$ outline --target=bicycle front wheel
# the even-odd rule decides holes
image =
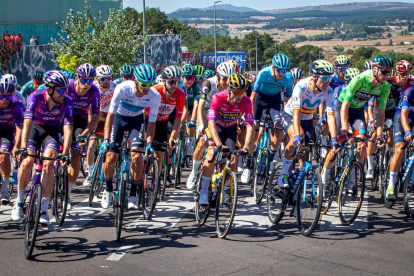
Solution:
[[[42,188],[40,184],[36,184],[32,189],[33,189],[31,194],[30,201],[27,207],[28,208],[27,212],[27,216],[24,220],[25,228],[25,258],[30,259],[32,255],[37,235],[38,225],[39,227],[40,212],[42,197]]]
[[[197,176],[195,186],[194,196],[196,204],[195,209],[195,215],[196,221],[199,226],[202,226],[206,221],[209,215],[210,211],[210,205],[200,205],[199,202],[199,198],[201,193],[202,177],[202,172],[200,171]]]
[[[278,178],[280,177],[281,173],[282,166],[282,162],[278,162],[274,167],[269,179],[267,187],[267,196],[266,200],[267,206],[267,214],[270,221],[273,225],[278,224],[283,217],[287,206],[288,200],[288,193],[286,189],[279,188],[278,183]]]
[[[307,236],[311,235],[318,224],[321,213],[323,198],[323,187],[321,178],[319,168],[313,169],[315,168],[310,167],[307,172],[304,176],[298,188],[296,203],[296,208],[294,211],[299,229],[302,235]]]
[[[129,185],[128,177],[126,172],[125,171],[119,179],[119,184],[117,184],[118,190],[117,189],[118,196],[116,196],[115,208],[115,217],[116,235],[116,239],[119,243],[121,237],[123,220],[126,201],[127,185]]]
[[[346,168],[342,176],[338,200],[338,211],[340,220],[343,225],[347,226],[351,224],[357,217],[361,207],[363,201],[365,188],[365,181],[364,172],[361,162],[353,161],[350,166]]]
[[[87,172],[86,169],[87,164],[86,157],[86,148],[84,147],[82,147],[81,156],[80,165],[80,169],[84,178],[89,174],[92,172]]]
[[[159,184],[160,182],[159,189],[159,196],[160,200],[163,200],[165,196],[166,189],[167,183],[167,173],[168,155],[168,151],[166,150],[165,149],[161,164],[161,170],[160,179]]]
[[[216,205],[216,211],[215,222],[216,230],[218,237],[223,238],[226,236],[232,225],[236,211],[237,205],[238,186],[236,173],[232,171],[227,171],[224,176],[224,183],[220,183],[217,194]]]
[[[144,219],[149,220],[151,219],[155,209],[157,201],[158,193],[158,184],[159,180],[158,173],[158,164],[156,159],[152,159],[152,162],[148,164],[148,168],[146,168],[146,173],[144,174],[144,178],[143,182],[141,196],[142,196],[141,201],[143,211],[143,215]]]
[[[182,155],[181,150],[182,152],[183,143],[181,139],[178,142],[174,156],[173,162],[171,170],[173,170],[174,176],[174,189],[176,189],[178,184],[180,184],[181,180],[181,171]]]
[[[57,174],[55,179],[55,183],[53,195],[53,210],[55,217],[56,222],[58,226],[62,226],[65,220],[69,195],[68,192],[68,180],[67,167],[61,167],[59,163],[57,166]]]
[[[101,173],[103,165],[104,155],[105,154],[101,153],[98,155],[98,159],[94,166],[93,171],[93,173],[91,177],[91,186],[89,195],[88,206],[91,207],[93,202],[94,197],[99,189],[100,183]]]
[[[260,204],[264,196],[265,190],[266,192],[266,187],[268,180],[268,175],[270,163],[269,149],[264,148],[260,154],[259,152],[259,158],[257,161],[253,159],[253,162],[257,162],[254,173],[253,194],[256,204]]]

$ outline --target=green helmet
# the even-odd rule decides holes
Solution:
[[[196,71],[194,67],[190,64],[186,64],[182,67],[181,71],[182,69],[182,75],[183,77],[190,76],[196,76]]]
[[[391,71],[393,70],[394,62],[389,56],[383,55],[377,55],[379,56],[375,56],[372,62],[372,66],[381,69],[383,69]]]
[[[334,61],[335,66],[346,66],[350,64],[350,61],[348,57],[344,55],[340,55],[336,57],[335,62]]]
[[[201,65],[196,65],[195,68],[197,73],[197,77],[204,77],[204,67]]]
[[[204,77],[208,79],[209,78],[214,77],[216,75],[214,71],[212,70],[206,70],[204,76]]]
[[[43,80],[43,78],[44,72],[40,70],[36,70],[38,71],[35,71],[32,75],[33,80],[37,82],[42,82]]]
[[[180,69],[181,71],[181,67],[177,65],[170,65],[170,67],[174,67]]]
[[[346,70],[345,76],[345,80],[349,82],[350,81],[355,77],[360,74],[360,71],[356,68],[350,68]]]
[[[120,67],[120,75],[123,76],[133,76],[134,69],[132,65],[128,64],[126,64]]]
[[[334,73],[334,69],[332,65],[328,62],[324,60],[317,60],[313,62],[311,68],[311,73],[313,73],[317,75],[331,75]]]

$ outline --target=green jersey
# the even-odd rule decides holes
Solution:
[[[353,78],[351,81],[341,92],[338,99],[342,102],[345,100],[351,103],[350,108],[357,109],[364,107],[365,103],[374,98],[378,98],[378,108],[382,109],[386,109],[387,99],[390,93],[391,87],[389,83],[385,82],[375,87],[374,88],[371,84],[370,78],[372,74],[372,70],[368,70]]]
[[[35,90],[34,86],[33,81],[30,81],[28,82],[22,87],[21,92],[22,96],[24,96],[25,98],[29,98],[28,97],[31,93],[35,91]]]
[[[198,82],[195,81],[192,86],[188,89],[182,84],[179,84],[179,88],[183,90],[186,94],[186,101],[185,105],[191,107],[193,106],[195,101],[199,101],[200,96],[201,86]]]

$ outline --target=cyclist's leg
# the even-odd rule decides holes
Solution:
[[[0,155],[1,169],[2,182],[1,199],[1,204],[8,204],[10,201],[8,190],[9,185],[10,181],[11,165],[11,160],[9,155],[2,154]],[[13,129],[3,129],[0,133],[0,151],[10,153],[12,152],[14,141],[14,133]]]
[[[160,122],[156,122],[154,139],[153,140],[157,142],[162,143],[168,142],[167,140],[168,136],[167,131],[168,133],[168,121],[164,121]],[[155,157],[157,161],[159,170],[159,175],[161,172],[161,166],[162,160],[166,146],[160,145],[154,145]]]
[[[395,117],[396,112],[396,108],[393,109],[385,111],[385,126],[390,128],[393,127],[394,115]],[[394,146],[394,138],[393,133],[390,129],[387,133],[388,141],[387,139],[388,145],[391,148],[395,147]]]
[[[142,176],[143,169],[143,165],[142,154],[135,152],[131,152],[132,167],[131,168],[131,186],[129,198],[128,209],[138,209],[138,201],[136,197],[137,190],[141,180]],[[131,131],[130,138],[131,145],[131,149],[142,150],[144,147],[144,123],[143,116],[138,116],[140,117],[135,119],[134,127]]]
[[[272,99],[268,97],[258,94],[257,99],[256,97],[255,105],[253,109],[254,113],[254,119],[256,128],[258,126],[258,122],[261,120],[264,108],[265,109],[269,109],[271,107],[269,104]],[[258,144],[263,131],[260,127],[258,131],[257,129],[257,132],[255,128],[254,136],[254,140],[256,144]]]
[[[185,142],[187,155],[190,156],[194,155],[193,154],[193,146],[196,129],[195,127],[187,127],[186,131],[187,131],[186,141]],[[189,107],[187,118],[187,122],[191,121],[193,117],[193,113],[196,113],[197,107],[198,105],[196,101],[193,106]]]
[[[277,130],[272,130],[271,133],[271,143],[270,156],[270,160],[272,161],[276,155],[277,150],[278,151],[282,141],[283,137],[283,131]],[[281,119],[280,110],[270,109],[270,114],[275,126],[280,128],[281,126]],[[280,104],[277,105],[280,106]]]
[[[214,171],[215,160],[212,160],[212,162],[207,162],[212,159],[214,154],[214,149],[217,147],[213,140],[211,136],[209,134],[209,139],[208,137],[206,142],[207,152],[207,157],[204,161],[202,174],[201,181],[201,190],[200,194],[199,203],[201,205],[207,205],[209,204],[208,199],[208,188],[210,184],[211,178]],[[209,133],[207,128],[205,132]]]
[[[376,145],[374,142],[376,141],[377,137],[376,131],[373,131],[369,140],[372,141],[372,142],[368,142],[367,149],[367,156],[368,170],[366,175],[366,179],[372,179],[373,177],[373,170],[374,154],[376,150]],[[374,120],[376,120],[378,109],[377,107],[371,107],[371,106],[367,108],[373,108]],[[366,131],[370,132],[370,128]]]
[[[349,111],[349,118],[348,120],[351,126],[353,132],[353,136],[355,137],[359,137],[365,139],[368,137],[366,136],[367,130],[367,126],[365,120],[364,113],[364,109],[363,107],[358,109],[353,109]],[[362,164],[364,160],[366,151],[367,149],[367,142],[358,142],[357,145],[357,149],[356,160]]]
[[[50,224],[49,218],[47,214],[53,188],[54,180],[54,161],[48,160],[44,160],[43,165],[42,188],[42,195],[41,214],[40,223],[46,225]],[[44,157],[57,158],[60,145],[58,141],[59,141],[50,136],[47,136],[43,143],[44,147],[43,155]]]

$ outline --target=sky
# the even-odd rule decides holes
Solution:
[[[223,0],[222,4],[230,4],[236,6],[243,6],[252,8],[258,10],[268,10],[289,8],[316,5],[335,4],[355,2],[378,2],[378,0],[366,0],[362,1],[350,0],[321,0],[317,1],[301,0],[292,1],[272,0]],[[163,12],[170,13],[180,8],[190,7],[197,8],[203,8],[208,6],[212,6],[215,1],[214,0],[208,1],[180,0],[176,1],[166,0],[146,0],[146,7],[159,7]],[[134,8],[138,11],[143,11],[143,0],[123,0],[124,8],[129,6]],[[379,0],[381,2],[393,2],[414,3],[414,0],[387,0],[389,1]]]

